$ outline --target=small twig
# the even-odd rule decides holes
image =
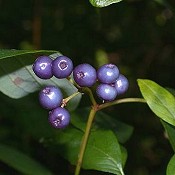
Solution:
[[[101,110],[110,106],[117,105],[115,104],[127,103],[131,103],[135,102],[140,103],[146,103],[146,100],[142,98],[123,98],[125,99],[120,99],[110,102],[105,103],[98,106],[98,110]]]

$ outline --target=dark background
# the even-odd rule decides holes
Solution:
[[[175,88],[175,4],[173,0],[169,1],[147,0],[127,0],[101,9],[93,7],[88,0],[30,0],[26,1],[20,0],[16,1],[4,0],[0,0],[0,49],[37,49],[56,50],[73,59],[74,65],[85,62],[92,64],[96,68],[100,65],[108,61],[116,64],[128,78],[131,85],[125,97],[141,97],[136,80],[140,78],[150,79],[165,87]],[[125,169],[126,175],[165,175],[166,166],[173,153],[160,122],[145,104],[124,104],[112,108],[115,110],[105,110],[112,115],[117,114],[120,120],[135,127],[132,137],[124,146],[128,149],[128,158]],[[60,157],[55,157],[53,152],[40,144],[39,139],[43,133],[33,136],[28,122],[34,120],[38,113],[46,115],[39,106],[36,99],[38,94],[34,94],[19,100],[10,99],[1,93],[0,98],[1,98],[0,107],[0,142],[8,144],[21,149],[31,155],[35,157],[57,174],[71,174],[73,167],[65,160]],[[0,171],[5,175],[18,174],[15,170],[0,162]],[[83,174],[100,174],[99,172],[91,171],[83,171]],[[36,110],[36,116],[29,115],[31,108]]]

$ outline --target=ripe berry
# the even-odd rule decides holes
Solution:
[[[116,98],[117,94],[117,92],[116,88],[108,84],[102,84],[98,85],[96,90],[97,96],[103,100],[108,101],[112,101]]]
[[[119,95],[125,93],[127,90],[129,86],[129,81],[128,80],[124,75],[120,74],[115,83],[115,87],[117,91],[117,92]]]
[[[119,74],[119,70],[117,66],[113,64],[106,64],[102,66],[97,70],[97,76],[98,80],[102,83],[110,84],[112,83],[118,78]]]
[[[52,63],[52,71],[54,76],[58,78],[65,78],[69,76],[72,72],[73,68],[73,64],[71,59],[65,56],[60,56],[56,58]]]
[[[56,108],[49,112],[49,121],[51,125],[55,128],[65,128],[70,122],[70,115],[68,111],[65,108],[59,107],[57,108]]]
[[[39,96],[39,101],[42,107],[47,109],[51,110],[61,105],[63,98],[63,96],[61,90],[56,87],[52,86],[48,86],[46,87],[40,91]]]
[[[53,76],[52,71],[52,67],[51,62],[52,64],[52,59],[50,57],[46,56],[41,56],[37,58],[34,63],[32,68],[33,68],[34,73],[40,78],[43,79],[49,79]]]
[[[76,83],[82,87],[90,87],[95,84],[97,77],[96,71],[94,67],[93,68],[90,64],[84,63],[85,64],[81,64],[75,67],[75,69],[73,71],[73,76]]]

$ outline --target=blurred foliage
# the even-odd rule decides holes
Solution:
[[[16,1],[0,0],[0,48],[21,49],[42,49],[57,50],[73,59],[74,64],[85,62],[92,64],[97,67],[105,62],[111,62],[117,64],[121,70],[128,78],[130,82],[130,86],[129,91],[126,96],[141,96],[136,83],[136,78],[145,78],[150,79],[163,86],[175,88],[175,15],[175,5],[173,0],[156,0],[152,1],[144,0],[126,0],[101,9],[96,8],[91,5],[88,0],[71,0],[67,1],[61,0],[32,0],[24,1],[20,0]],[[47,113],[39,107],[37,99],[37,93],[19,100],[13,100],[1,94],[0,110],[0,142],[17,148],[37,159],[44,165],[57,174],[63,175],[71,174],[74,168],[51,149],[42,143],[43,137],[50,138],[55,131],[51,129],[47,122]],[[128,158],[125,169],[127,175],[164,175],[167,164],[170,158],[173,154],[163,129],[158,118],[155,118],[147,106],[140,104],[124,104],[105,110],[112,116],[119,116],[118,119],[131,125],[135,128],[132,136],[125,146],[128,151]],[[0,162],[0,172],[6,175],[19,173]],[[91,171],[82,171],[83,175],[92,174],[97,174],[97,172]],[[87,106],[87,99],[84,97],[80,106]]]

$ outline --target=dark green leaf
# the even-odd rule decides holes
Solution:
[[[102,128],[107,130],[111,130],[116,134],[117,138],[120,143],[124,143],[129,139],[133,132],[133,127],[122,122],[116,119],[116,116],[110,116],[104,113],[99,111],[96,115],[95,118],[95,122],[94,122],[92,130],[98,130],[96,129]],[[90,108],[82,108],[84,109],[79,109],[75,111],[72,113],[72,117],[71,121],[74,126],[83,131],[85,131],[86,124],[88,115],[90,110]]]
[[[34,175],[51,175],[52,173],[40,164],[31,158],[19,151],[15,149],[5,145],[0,144],[0,160],[5,163],[12,167],[18,171],[25,174]]]
[[[83,161],[82,168],[87,169],[92,169],[101,171],[108,172],[115,174],[120,175],[124,174],[122,169],[122,165],[125,163],[127,155],[125,150],[123,147],[121,152],[120,146],[115,135],[114,135],[112,131],[102,130],[98,130],[96,131],[92,131],[90,135],[88,143],[86,149]],[[60,153],[61,154],[73,164],[75,165],[77,161],[77,157],[79,152],[80,144],[83,136],[83,132],[77,129],[69,127],[65,130],[57,135],[57,149]]]
[[[55,51],[29,51],[5,50],[1,50],[0,53],[0,91],[12,98],[20,98],[38,90],[43,86],[48,85],[53,85],[57,86],[61,88],[64,95],[66,97],[76,92],[77,88],[71,83],[66,79],[58,79],[54,77],[49,80],[43,80],[39,78],[33,73],[32,69],[32,65],[37,56],[42,55],[47,55],[53,53],[55,53],[49,56],[52,58],[58,57],[57,56],[61,55],[61,54]],[[75,108],[78,104],[81,97],[81,95],[79,95],[74,98],[68,103],[68,107],[70,110],[75,109]]]
[[[162,120],[161,121],[168,135],[168,138],[172,147],[175,153],[175,126],[171,125],[168,123]]]
[[[95,119],[95,123],[98,128],[109,129],[110,129],[116,134],[117,138],[120,143],[125,143],[131,136],[133,132],[133,127],[116,119],[118,117],[116,116],[108,116],[110,115],[103,113],[105,112],[98,112]]]
[[[120,147],[122,155],[122,167],[124,167],[128,156],[127,151],[128,150],[124,147],[120,145]]]
[[[171,159],[169,163],[168,164],[166,175],[174,175],[175,171],[175,154]]]
[[[23,55],[29,58],[30,56],[31,58],[29,59],[33,59],[33,62],[36,58],[35,59],[36,55],[48,55],[54,53],[58,53],[58,51],[46,50],[17,50],[13,49],[9,50],[2,50],[1,48],[0,53],[0,59],[10,58],[13,57],[17,57]],[[32,60],[26,60],[29,64],[33,63],[31,62]]]
[[[150,80],[139,79],[138,82],[140,89],[141,92],[148,105],[153,112],[159,117],[163,120],[173,125],[175,125],[175,97],[168,91],[167,90],[156,83]]]
[[[120,147],[116,137],[112,131],[100,130],[98,130],[94,132],[91,132],[90,136],[85,153],[83,164],[83,168],[88,169],[93,169],[97,170],[111,173],[119,175],[123,175],[124,173],[122,167],[122,155]]]
[[[114,3],[117,3],[123,0],[90,0],[90,2],[93,6],[98,7],[105,7],[110,5]]]

